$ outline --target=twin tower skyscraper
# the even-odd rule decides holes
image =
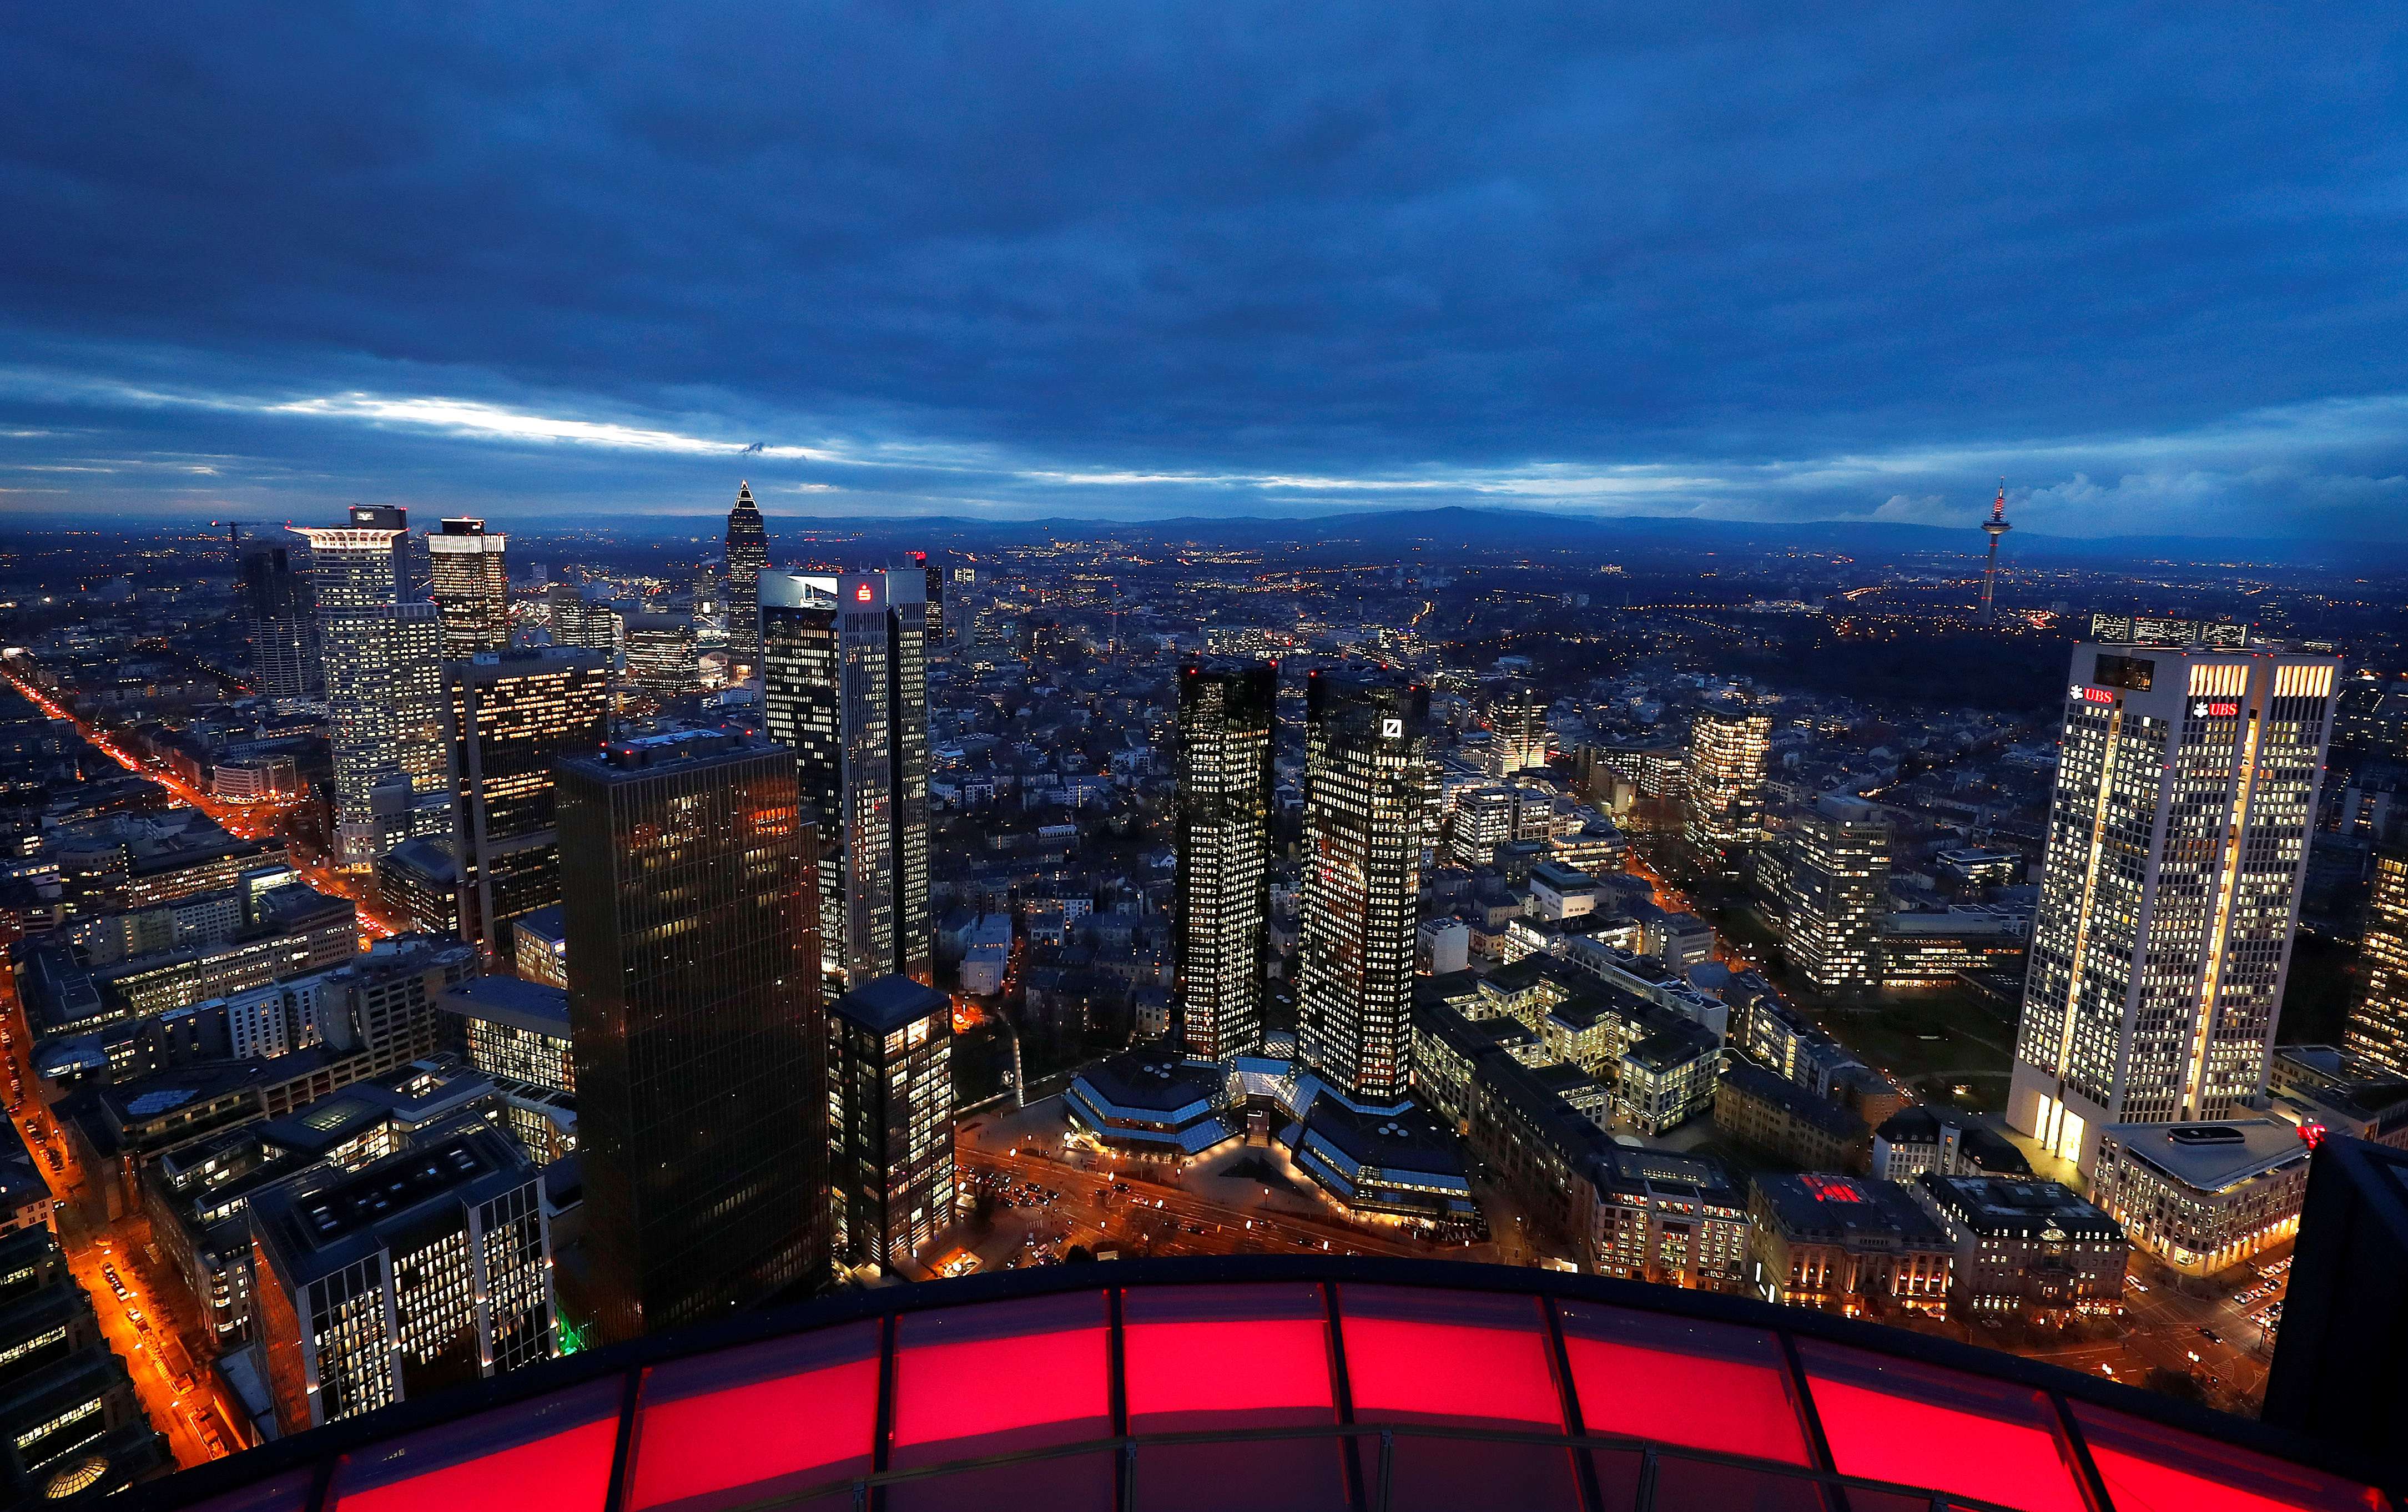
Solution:
[[[1315,670],[1305,686],[1306,793],[1297,990],[1299,1057],[1339,1096],[1366,1106],[1396,1105],[1410,1091],[1415,930],[1427,788],[1429,692],[1426,685],[1383,677]],[[1262,1053],[1277,689],[1275,664],[1192,662],[1179,671],[1174,947],[1181,1040],[1190,1057],[1224,1062]]]
[[[832,575],[770,570],[766,525],[747,484],[728,517],[726,543],[730,649],[738,663],[758,668],[763,680],[767,735],[795,751],[801,800],[818,813],[823,971],[855,985],[896,973],[927,983],[933,972],[930,911],[926,656],[930,632],[928,574],[919,567]]]

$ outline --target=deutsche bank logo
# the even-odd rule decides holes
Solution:
[[[1402,718],[1384,718],[1382,722],[1381,733],[1383,738],[1400,738],[1404,732]]]

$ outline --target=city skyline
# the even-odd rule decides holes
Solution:
[[[29,11],[0,47],[0,1505],[314,1512],[1268,1505],[1344,1512],[1778,1506],[2400,1512],[2408,1480],[2384,1353],[2408,1309],[2408,392],[2406,28],[2368,0],[2294,14],[2082,6],[1601,8],[784,7],[236,6],[221,12]]]

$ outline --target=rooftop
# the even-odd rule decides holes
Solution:
[[[567,1038],[571,1028],[566,991],[549,984],[497,975],[468,977],[442,992],[437,1005],[449,1012],[557,1038]]]
[[[945,993],[901,975],[896,974],[872,979],[837,998],[829,1012],[875,1034],[890,1033],[918,1020],[946,1011],[951,1002]]]
[[[2213,1192],[2234,1187],[2270,1171],[2308,1160],[2313,1152],[2293,1124],[2270,1118],[2213,1123],[2126,1123],[2102,1126],[2101,1138],[2116,1142],[2126,1152],[2198,1191]]]

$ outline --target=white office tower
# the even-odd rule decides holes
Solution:
[[[347,869],[366,868],[394,845],[413,836],[443,834],[450,827],[448,762],[442,733],[442,617],[435,604],[409,602],[404,509],[353,506],[344,528],[293,527],[310,542],[334,772],[337,864]]]
[[[452,826],[447,747],[442,735],[442,618],[432,602],[380,605],[325,617],[322,623],[334,771],[339,864],[348,868],[367,866],[394,846],[416,836],[448,837]]]
[[[2188,645],[2086,644],[2076,647],[2009,1104],[2009,1122],[2087,1172],[2095,1165],[2102,1125],[2222,1120],[2238,1114],[2264,1090],[2335,697],[2338,663],[2329,656]]]
[[[929,983],[933,937],[928,905],[929,829],[924,572],[919,567],[825,577],[766,570],[757,578],[766,731],[771,738],[795,749],[802,800],[816,809],[820,828],[824,969],[855,986],[893,974]]]
[[[1877,808],[1862,800],[1842,795],[1827,795],[1787,829],[1788,866],[1783,891],[1783,938],[1792,967],[1820,992],[1858,994],[1879,987],[1883,974],[1879,930],[1886,912],[1891,853],[1889,826]]]

